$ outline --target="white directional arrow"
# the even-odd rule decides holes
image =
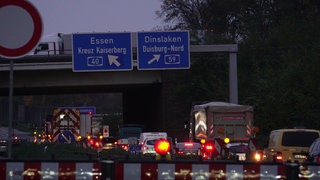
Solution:
[[[119,56],[109,55],[108,54],[109,65],[115,64],[118,68],[121,64],[117,61],[117,60]]]
[[[158,55],[153,55],[153,58],[148,61],[148,64],[150,64],[154,62],[155,61],[157,61],[158,62],[160,58],[160,54],[156,54]]]
[[[70,144],[71,142],[71,137],[69,136],[70,137],[66,137],[62,132],[62,136],[64,140],[65,140],[67,144]]]

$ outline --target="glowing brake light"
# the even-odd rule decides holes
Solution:
[[[92,139],[90,139],[89,142],[92,146],[94,144],[94,140]]]
[[[276,156],[276,160],[283,160],[283,157],[278,155]]]
[[[281,152],[277,152],[275,158],[275,160],[279,162],[280,160],[280,162],[283,161],[283,156]]]
[[[100,146],[100,144],[97,140],[94,145],[95,145],[95,147],[99,148]]]
[[[185,146],[188,147],[193,147],[195,145],[192,143],[185,143]]]
[[[205,149],[209,151],[212,151],[213,149],[213,145],[209,144],[207,145],[205,145]]]

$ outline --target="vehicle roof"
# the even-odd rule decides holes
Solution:
[[[320,131],[315,129],[300,128],[293,128],[289,129],[290,128],[286,129],[280,129],[270,131],[272,132],[289,132],[287,131],[292,132],[294,132],[297,131],[295,132],[302,131],[316,132],[320,133]]]
[[[253,111],[253,107],[252,106],[236,104],[232,103],[224,102],[208,102],[208,103],[196,105],[192,108],[195,110],[207,109],[207,107],[210,111],[219,112],[228,112],[239,111],[237,112],[246,111]]]
[[[183,144],[188,143],[197,144],[201,144],[197,142],[191,142],[185,141],[187,142],[178,142],[175,144]]]
[[[248,146],[248,143],[246,142],[239,142],[235,143],[229,143],[225,146],[228,148],[232,146],[240,146],[241,145]]]

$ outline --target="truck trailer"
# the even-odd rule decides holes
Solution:
[[[252,131],[253,125],[253,107],[251,106],[235,104],[223,102],[210,102],[205,104],[193,105],[191,113],[191,124],[190,138],[197,140],[205,139],[208,140],[212,140],[216,138],[228,138],[232,141],[237,141],[250,140],[248,139],[254,136]]]
[[[223,102],[207,102],[209,103],[198,104],[193,106],[191,110],[191,115],[189,127],[189,137],[190,141],[200,142],[202,143],[207,142],[211,142],[214,146],[216,152],[211,156],[218,157],[226,156],[226,152],[232,143],[237,145],[241,144],[248,148],[248,151],[256,151],[256,143],[254,140],[255,133],[253,125],[253,106],[235,104],[231,103]]]

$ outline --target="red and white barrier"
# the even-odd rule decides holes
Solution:
[[[88,179],[97,180],[101,179],[101,164],[93,162],[0,162],[0,180],[11,179],[26,179],[24,180],[33,179],[56,179],[60,180],[61,179],[75,180],[80,179]]]
[[[256,179],[280,179],[286,176],[286,170],[284,165],[270,165],[248,164],[213,164],[215,163],[207,164],[197,164],[179,163],[175,164],[165,163],[117,163],[116,166],[116,176],[115,174],[117,180],[136,179],[142,180],[149,179],[185,179],[189,180],[196,179]]]
[[[295,167],[300,167],[296,169],[290,164],[258,164],[252,163],[236,164],[232,164],[213,162],[205,162],[201,163],[195,162],[191,163],[185,162],[172,162],[169,161],[165,162],[107,162],[109,163],[103,162],[0,162],[0,180],[11,179],[23,179],[27,180],[42,179],[72,180],[83,179],[102,180],[100,179],[131,180],[147,180],[151,179],[155,180],[170,179],[178,180],[179,179],[188,180],[203,179],[208,180],[215,179],[224,180],[235,179],[239,180],[244,179],[244,180],[277,179],[298,179],[302,180],[307,179],[320,179],[320,165],[318,164],[300,165],[296,164]]]

